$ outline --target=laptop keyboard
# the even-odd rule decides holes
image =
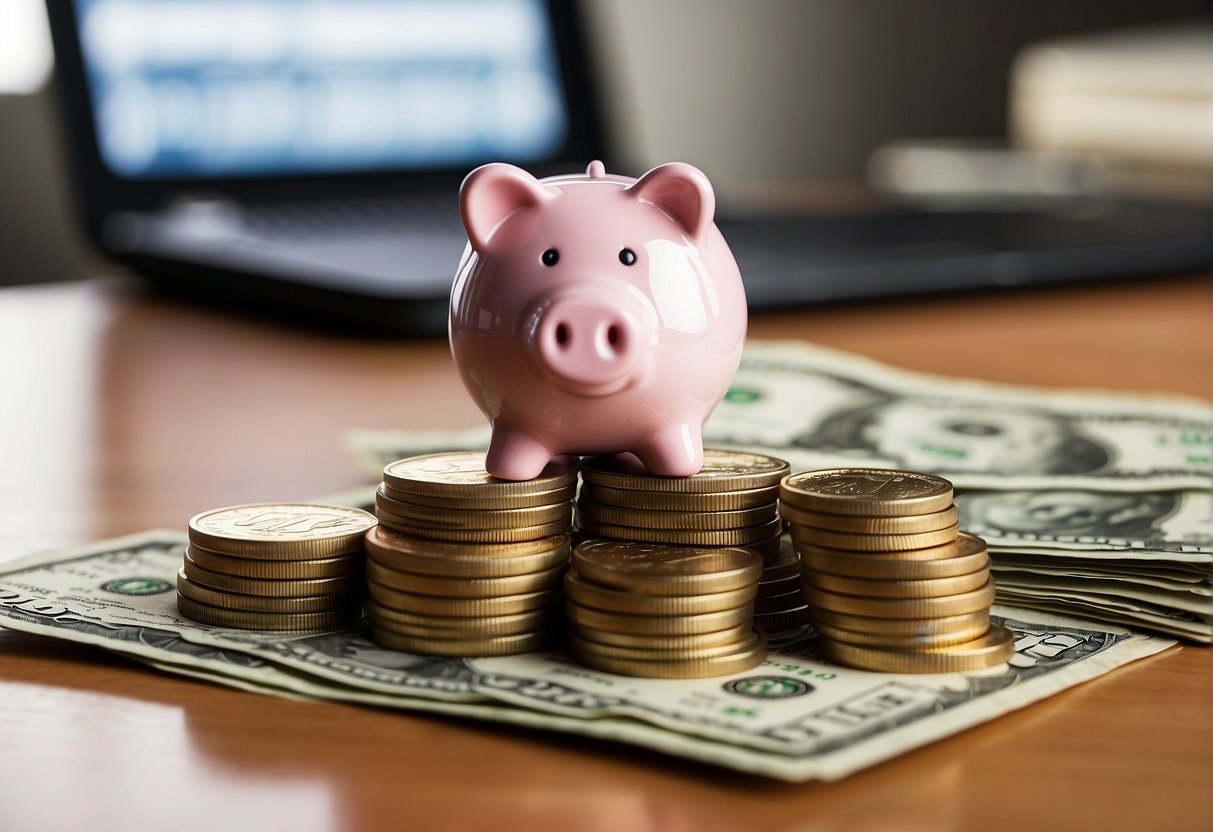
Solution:
[[[447,233],[461,228],[457,201],[449,196],[412,197],[403,198],[381,198],[318,202],[290,202],[245,207],[240,216],[246,233],[269,240],[376,237],[399,233],[400,228],[408,228],[410,232],[427,231]]]

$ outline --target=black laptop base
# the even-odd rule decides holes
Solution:
[[[1200,207],[1124,202],[1100,214],[1057,215],[1034,211],[980,212],[944,212],[897,209],[859,215],[721,221],[721,227],[741,267],[751,313],[776,312],[804,306],[1100,282],[1208,272],[1213,250],[1209,211]],[[405,297],[344,290],[338,281],[325,286],[135,255],[122,259],[164,292],[294,324],[353,335],[422,338],[446,337],[448,296]],[[452,281],[459,259],[452,256],[449,273]]]

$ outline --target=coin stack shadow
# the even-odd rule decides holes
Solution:
[[[183,616],[215,626],[272,631],[317,631],[355,626],[362,619],[363,535],[376,521],[369,513],[341,507],[303,504],[266,504],[222,508],[202,513],[189,520],[189,543],[177,579],[177,606]]]
[[[564,578],[566,612],[571,626],[569,645],[572,657],[585,666],[617,674],[653,678],[699,678],[737,673],[760,664],[766,656],[766,638],[752,627],[753,607],[762,566],[761,556],[744,548],[682,546],[611,540],[584,540],[574,548],[571,567]]]
[[[702,471],[689,477],[661,477],[650,474],[639,462],[627,457],[595,457],[582,461],[582,485],[577,502],[577,527],[582,533],[596,538],[690,546],[739,546],[761,555],[764,564],[755,605],[755,625],[770,637],[802,629],[807,623],[807,610],[798,588],[798,556],[789,543],[781,543],[782,524],[777,506],[779,482],[790,469],[785,461],[756,453],[705,448]]]
[[[372,640],[388,649],[447,656],[491,656],[527,652],[549,646],[562,577],[569,561],[572,503],[577,474],[574,462],[555,461],[536,479],[516,483],[490,477],[484,469],[484,453],[455,452],[410,458],[389,464],[375,496],[379,526],[366,533],[367,609]]]
[[[978,670],[1005,662],[1014,650],[1011,631],[988,620],[995,593],[984,540],[960,532],[951,483],[931,475],[873,469],[834,469],[790,475],[781,485],[780,508],[802,560],[802,588],[824,657],[848,666],[881,672],[936,673]]]

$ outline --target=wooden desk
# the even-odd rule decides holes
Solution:
[[[1210,829],[1213,825],[1210,650],[1178,647],[1038,704],[833,784],[784,785],[682,762],[634,749],[481,724],[342,706],[292,703],[161,675],[97,650],[1,630],[0,634],[0,830],[347,829],[781,830]],[[452,371],[446,344],[339,339],[142,298],[88,284],[0,291],[0,559],[154,527],[183,527],[189,515],[208,507],[264,499],[300,499],[365,483],[339,440],[350,426],[419,428],[475,425],[480,418]],[[1205,278],[796,312],[752,321],[753,338],[806,338],[914,369],[1037,385],[1173,391],[1210,397],[1213,346],[1210,282]]]

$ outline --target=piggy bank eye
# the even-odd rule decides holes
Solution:
[[[626,266],[633,266],[637,260],[637,256],[633,250],[629,248],[623,248],[619,253],[619,260]]]
[[[559,254],[557,250],[553,248],[545,250],[541,256],[541,260],[544,265],[550,267],[555,265],[559,259]]]

